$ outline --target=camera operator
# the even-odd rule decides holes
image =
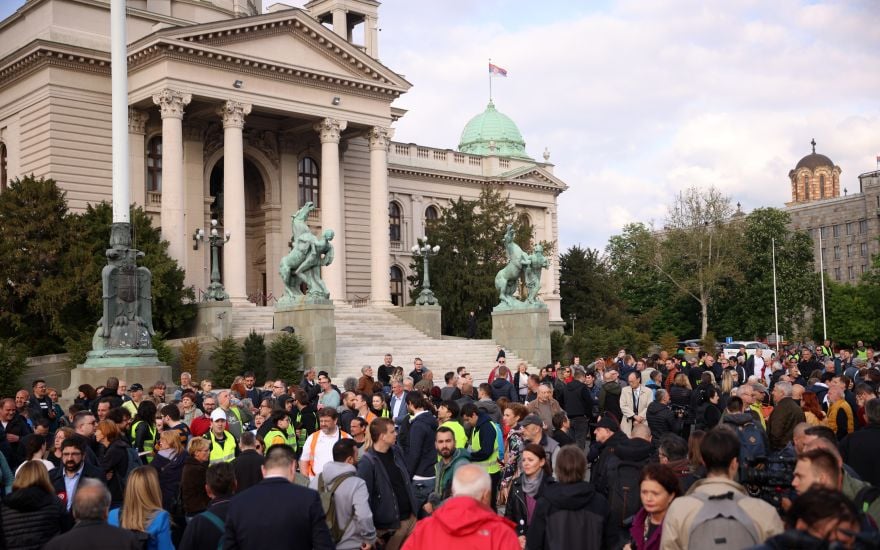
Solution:
[[[859,521],[857,511],[851,502],[840,492],[823,487],[813,487],[799,496],[786,515],[786,531],[769,539],[763,544],[755,547],[751,550],[767,550],[801,548],[815,549],[832,547],[853,548],[856,541],[856,534],[859,530]]]

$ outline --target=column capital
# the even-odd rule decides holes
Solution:
[[[377,126],[373,126],[368,132],[370,150],[383,150],[387,151],[390,145],[390,142],[394,134],[394,129]]]
[[[331,118],[326,118],[314,125],[314,130],[319,133],[321,143],[340,143],[341,132],[347,128],[347,121],[343,121]]]
[[[129,108],[128,113],[129,133],[145,135],[146,131],[146,124],[149,118],[147,113],[133,108]]]
[[[179,91],[165,88],[157,94],[153,95],[152,99],[154,104],[160,107],[161,115],[162,118],[174,118],[183,119],[184,107],[191,102],[192,96],[193,95]]]
[[[224,128],[243,128],[245,116],[251,113],[252,104],[238,102],[232,100],[228,100],[216,111],[222,118]]]

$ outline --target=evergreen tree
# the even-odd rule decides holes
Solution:
[[[274,369],[274,377],[281,379],[288,385],[298,385],[302,379],[302,372],[301,359],[304,349],[302,342],[296,335],[285,332],[271,342],[268,348],[268,354]]]
[[[22,387],[20,384],[20,378],[27,369],[27,351],[24,345],[15,344],[11,339],[0,338],[0,395],[5,396],[11,396]]]
[[[264,336],[252,330],[244,341],[243,346],[244,361],[243,368],[244,372],[253,372],[256,380],[260,383],[267,379],[266,358],[267,353],[266,349]]]
[[[242,350],[233,337],[228,337],[218,341],[211,357],[214,368],[211,378],[215,388],[229,388],[235,377],[241,375],[243,372]]]

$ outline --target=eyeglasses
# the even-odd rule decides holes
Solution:
[[[272,387],[275,389],[284,389],[284,386],[280,386],[276,385]]]

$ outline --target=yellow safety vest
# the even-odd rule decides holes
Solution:
[[[144,452],[147,452],[146,459],[147,463],[151,463],[154,457],[153,454],[157,432],[155,426],[151,426],[147,425],[152,439],[144,439]],[[139,420],[133,424],[130,431],[132,446],[135,446],[136,440],[136,432],[139,425],[145,421]]]
[[[209,464],[212,465],[224,462],[231,462],[235,457],[236,444],[232,435],[227,430],[224,433],[226,437],[222,446],[219,443],[216,439],[213,431],[209,431],[208,435],[211,442],[210,460]]]
[[[447,427],[453,431],[456,444],[456,448],[463,449],[467,447],[467,435],[462,425],[458,421],[450,420],[442,424],[441,427]]]
[[[499,473],[501,470],[498,460],[498,443],[497,432],[491,422],[490,426],[493,430],[493,451],[488,459],[475,463],[485,467],[489,474]],[[479,430],[475,428],[472,433],[470,445],[472,453],[480,451],[481,449],[479,434]]]

